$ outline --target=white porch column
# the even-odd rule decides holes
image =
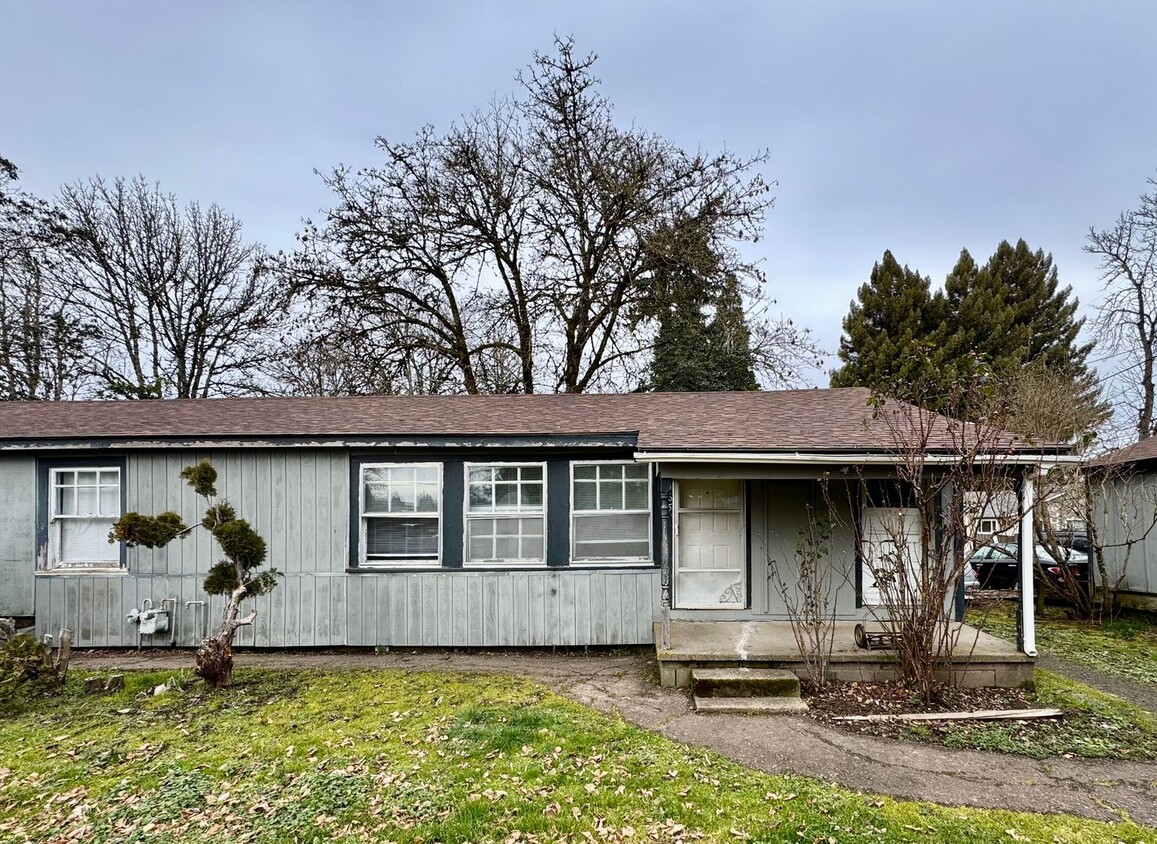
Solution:
[[[1034,469],[1026,469],[1019,482],[1019,537],[1020,603],[1019,646],[1023,653],[1032,657],[1037,656],[1035,637],[1035,602],[1034,598],[1035,552],[1034,509],[1035,480],[1036,474]]]

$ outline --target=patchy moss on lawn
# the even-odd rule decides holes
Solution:
[[[1036,672],[1036,704],[1041,707],[1053,707],[1066,711],[1064,718],[1033,720],[1018,722],[946,722],[922,731],[910,731],[912,737],[943,744],[950,747],[990,750],[1038,758],[1069,756],[1092,758],[1147,759],[1157,757],[1157,723],[1149,713],[1120,698],[1039,668]]]
[[[1116,620],[1101,624],[1068,619],[1060,607],[1047,606],[1036,618],[1036,637],[1039,650],[1084,666],[1143,683],[1157,684],[1157,616],[1144,613],[1124,613]],[[969,613],[967,621],[991,634],[1012,642],[1016,641],[1016,619],[1017,605],[1013,602],[1005,602],[983,613]]]
[[[128,674],[126,690],[108,697],[84,697],[75,680],[61,697],[43,700],[0,723],[0,842],[69,840],[134,842],[420,841],[819,841],[862,842],[1153,841],[1153,832],[1129,823],[1108,825],[1076,818],[949,808],[869,797],[804,778],[772,776],[748,770],[707,751],[691,749],[557,697],[529,680],[443,673],[241,671],[234,688],[208,697],[198,689],[151,697],[145,691],[170,680],[170,674]]]

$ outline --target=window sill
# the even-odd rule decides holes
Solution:
[[[657,564],[653,560],[647,559],[627,559],[625,560],[572,560],[569,564],[571,568],[595,568],[656,568]]]
[[[74,566],[38,570],[33,573],[38,577],[48,577],[78,575],[114,576],[127,576],[131,573],[125,568],[120,567]]]

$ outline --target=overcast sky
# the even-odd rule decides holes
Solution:
[[[885,249],[940,283],[964,246],[982,263],[1000,240],[1021,238],[1055,256],[1063,284],[1073,285],[1087,314],[1099,295],[1096,265],[1080,249],[1089,226],[1106,226],[1135,201],[1157,169],[1157,5],[1152,2],[866,2],[455,2],[68,2],[0,0],[0,154],[19,165],[26,190],[48,196],[64,181],[142,173],[182,199],[217,203],[243,221],[248,236],[275,249],[290,248],[302,217],[316,216],[331,200],[313,169],[376,163],[375,135],[407,140],[425,122],[444,129],[464,112],[515,89],[514,74],[558,35],[574,35],[579,51],[600,54],[596,72],[619,117],[689,148],[752,153],[768,147],[776,202],[757,252],[783,314],[812,329],[823,346],[834,351],[849,302]]]

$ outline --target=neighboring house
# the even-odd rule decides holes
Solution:
[[[1116,592],[1117,599],[1122,605],[1157,610],[1157,435],[1111,453],[1090,463],[1087,468],[1091,497],[1091,509],[1097,530],[1097,542],[1102,548],[1107,586]]]
[[[861,542],[904,507],[895,477],[898,447],[861,388],[720,394],[541,395],[227,399],[144,402],[0,403],[0,613],[34,617],[40,635],[70,627],[76,647],[135,646],[139,629],[125,622],[129,610],[166,604],[174,623],[144,643],[193,645],[219,616],[222,601],[205,596],[201,582],[217,551],[202,530],[161,550],[126,549],[106,541],[111,523],[124,512],[176,511],[190,524],[201,518],[202,504],[178,476],[182,467],[208,457],[219,471],[218,490],[268,541],[270,563],[285,575],[275,590],[255,601],[258,621],[241,632],[238,643],[266,647],[338,646],[445,647],[630,645],[654,642],[656,621],[786,619],[784,599],[770,582],[768,561],[789,561],[821,493],[820,478],[834,478],[843,514],[824,564],[837,567],[836,616],[845,621],[866,618],[877,600]],[[1014,468],[1049,456],[1040,448],[1014,443],[1001,452]],[[951,456],[950,442],[933,436],[928,448]]]

